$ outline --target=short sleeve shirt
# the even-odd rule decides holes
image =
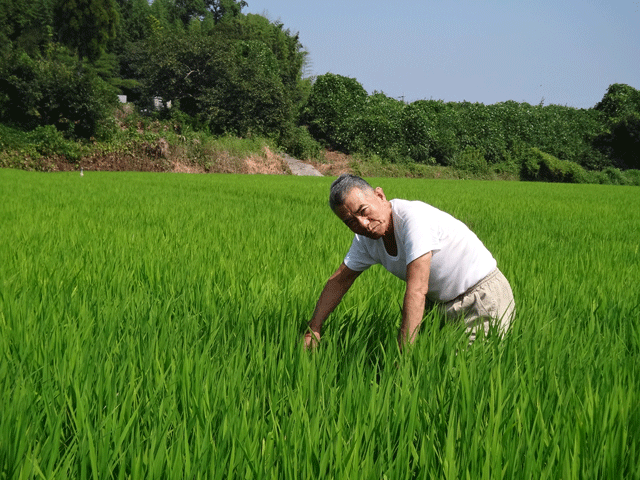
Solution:
[[[372,265],[381,264],[390,272],[406,282],[407,265],[416,259],[432,251],[428,298],[434,301],[445,302],[455,298],[469,289],[494,270],[497,264],[493,256],[475,234],[463,223],[447,213],[423,202],[395,199],[391,201],[394,232],[397,246],[397,256],[392,256],[387,253],[382,239],[375,240],[356,234],[344,261],[346,266],[355,271],[364,271]]]

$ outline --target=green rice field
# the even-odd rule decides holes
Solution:
[[[301,337],[326,279],[340,265],[353,236],[326,206],[331,178],[94,172],[50,174],[0,169],[0,479],[433,479],[640,479],[640,189],[636,187],[446,180],[368,179],[392,198],[421,199],[467,222],[489,248],[514,289],[518,314],[505,340],[493,334],[468,346],[463,330],[428,312],[414,347],[400,354],[396,342],[404,284],[379,267],[362,274],[325,326],[320,347],[311,353],[302,348]]]

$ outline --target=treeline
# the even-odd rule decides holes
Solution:
[[[172,106],[155,115],[164,115],[183,126],[220,135],[268,137],[293,156],[306,157],[317,155],[322,146],[387,162],[450,166],[477,176],[502,174],[533,180],[584,182],[640,183],[640,131],[640,91],[626,85],[612,84],[597,105],[587,110],[555,105],[532,105],[510,101],[493,105],[422,100],[408,104],[376,92],[369,95],[356,80],[329,73],[314,79],[304,77],[307,55],[296,33],[259,15],[241,13],[247,2],[235,0],[81,0],[0,0],[0,122],[30,132],[45,129],[33,138],[51,137],[53,128],[67,139],[108,140],[116,128],[113,113],[118,104],[117,94],[124,95],[141,111],[153,112],[155,100]]]
[[[369,95],[355,79],[328,74],[316,79],[301,117],[314,137],[339,150],[376,156],[393,161],[451,166],[479,175],[504,172],[518,175],[527,180],[573,182],[640,183],[640,171],[621,172],[640,168],[640,91],[623,84],[611,85],[601,101],[593,109],[579,109],[556,105],[532,105],[510,101],[491,105],[470,102],[446,103],[440,100],[421,100],[408,104],[379,93]]]
[[[277,136],[284,143],[288,137],[294,136],[300,107],[311,85],[310,81],[302,78],[306,54],[297,36],[278,23],[257,15],[244,15],[240,12],[247,2],[234,0],[108,0],[0,0],[0,117],[3,122],[29,129],[45,125],[54,125],[67,135],[86,138],[109,135],[111,113],[117,101],[116,94],[122,94],[142,109],[149,109],[156,97],[170,103],[174,112],[184,112],[183,120],[217,134]]]

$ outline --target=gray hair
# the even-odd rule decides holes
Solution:
[[[372,186],[359,176],[348,174],[343,174],[333,182],[330,189],[329,204],[330,208],[335,212],[337,208],[341,207],[343,205],[346,198],[353,188],[357,188],[364,192],[374,192]]]

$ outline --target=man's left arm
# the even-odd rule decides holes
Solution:
[[[423,318],[425,306],[426,296],[428,289],[432,253],[429,252],[414,260],[407,265],[406,283],[407,283],[403,304],[402,323],[398,337],[398,341],[401,351],[403,346],[406,342],[413,343],[415,336]]]

